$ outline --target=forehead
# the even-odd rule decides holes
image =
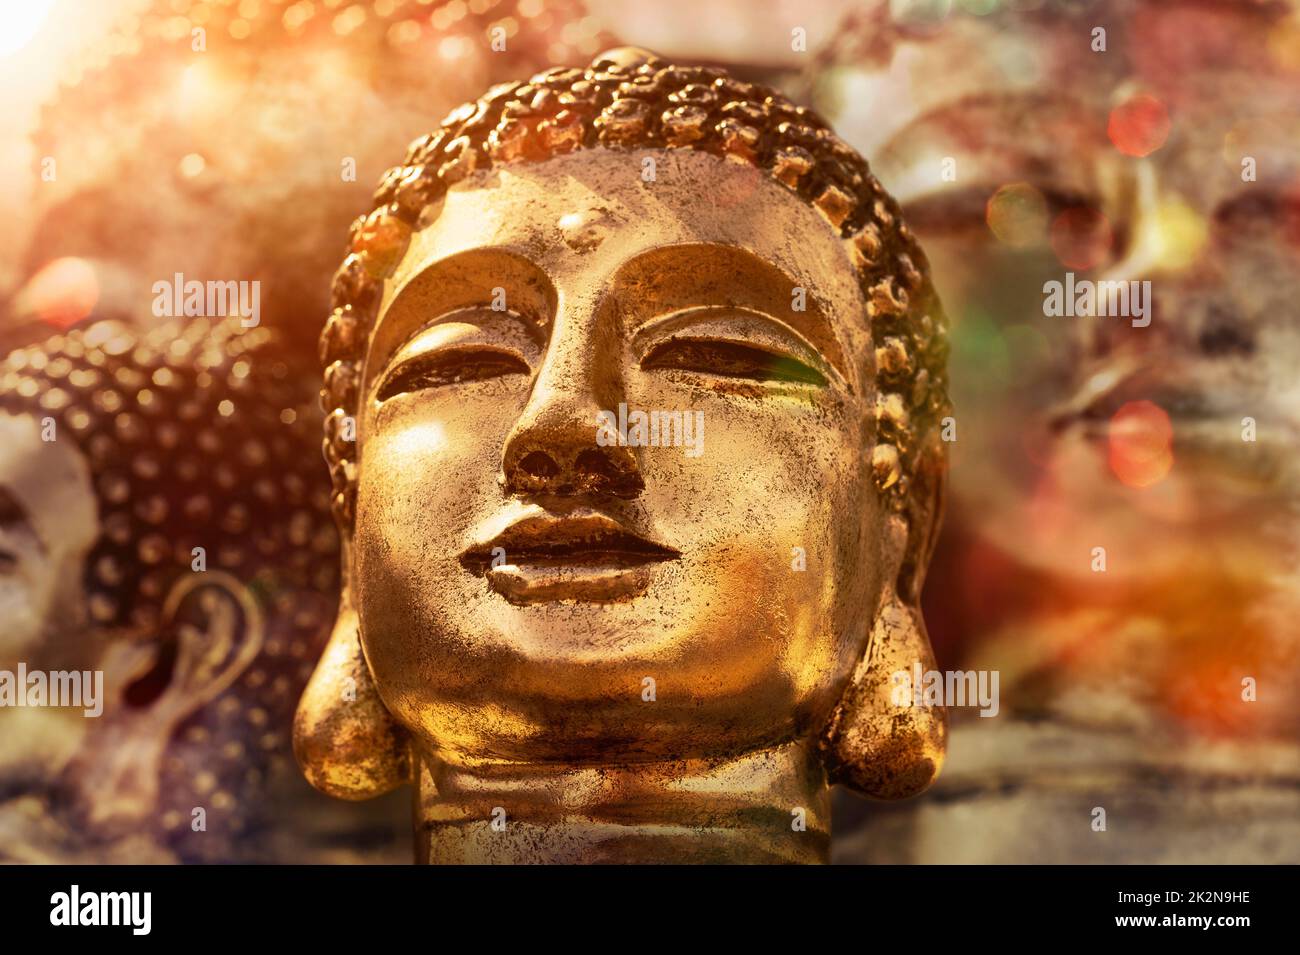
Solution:
[[[689,150],[623,150],[587,149],[543,162],[502,167],[452,188],[424,228],[418,230],[385,291],[385,306],[413,278],[438,261],[472,249],[496,248],[517,254],[538,266],[563,294],[566,285],[607,281],[625,264],[654,249],[676,245],[713,244],[742,248],[779,270],[831,313],[849,312],[852,321],[860,325],[863,305],[855,269],[847,248],[817,211],[754,167]]]

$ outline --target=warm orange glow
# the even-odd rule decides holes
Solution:
[[[0,5],[0,57],[7,56],[23,48],[32,40],[44,21],[53,5],[54,0],[25,0],[25,2],[11,2]]]
[[[1149,215],[1144,218],[1139,228],[1138,241],[1150,257],[1152,264],[1172,272],[1190,267],[1200,255],[1209,237],[1209,225],[1197,211],[1177,197],[1163,202]]]
[[[98,302],[99,284],[93,267],[83,259],[69,257],[54,260],[41,269],[28,283],[20,295],[19,304],[23,310],[36,314],[42,321],[61,329],[69,327],[88,317]]]
[[[1108,121],[1108,136],[1117,149],[1126,156],[1144,157],[1154,152],[1164,145],[1170,131],[1171,123],[1166,107],[1159,99],[1148,94],[1137,94],[1112,110]]]
[[[1172,427],[1167,413],[1157,405],[1149,401],[1137,401],[1124,404],[1111,419],[1109,433],[1109,462],[1112,470],[1122,483],[1135,488],[1145,488],[1157,483],[1167,476],[1173,464],[1172,441]]]
[[[1277,24],[1269,36],[1268,45],[1271,56],[1280,68],[1293,72],[1300,72],[1300,18],[1293,17]]]

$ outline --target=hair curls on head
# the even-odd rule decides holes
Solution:
[[[104,320],[16,351],[0,363],[0,412],[37,419],[60,442],[69,442],[84,455],[95,498],[99,529],[82,566],[89,621],[85,639],[104,646],[119,638],[160,644],[155,667],[121,692],[129,707],[144,708],[174,680],[200,683],[215,676],[176,669],[181,636],[176,603],[200,585],[227,579],[261,611],[264,628],[257,655],[223,690],[176,725],[159,774],[159,802],[149,824],[185,860],[230,861],[255,855],[238,837],[266,823],[267,774],[289,758],[291,714],[327,634],[337,602],[339,571],[338,535],[330,519],[329,490],[314,450],[320,422],[306,386],[311,369],[300,367],[265,328],[243,329],[240,319],[188,317],[144,331]],[[204,804],[221,815],[212,833],[191,831],[191,809]],[[191,653],[211,652],[219,641],[190,641]],[[206,574],[196,573],[195,548],[203,548]],[[93,828],[77,829],[87,841],[97,838]]]
[[[329,526],[327,501],[314,466],[302,453],[315,415],[310,405],[301,405],[301,378],[277,353],[265,329],[243,330],[238,319],[190,318],[142,333],[115,322],[101,322],[14,352],[0,364],[0,411],[52,420],[86,455],[97,500],[100,532],[85,563],[85,583],[92,622],[104,627],[153,626],[173,581],[191,572],[194,547],[203,547],[209,567],[228,572],[251,587],[257,580],[268,595],[286,588],[303,588],[328,594],[337,583],[337,539]]]
[[[425,210],[454,184],[493,165],[538,161],[580,149],[688,148],[756,166],[811,204],[849,246],[867,304],[866,320],[873,336],[879,385],[876,409],[878,436],[871,463],[876,484],[896,510],[909,510],[909,491],[939,419],[948,412],[946,322],[929,277],[926,258],[902,219],[897,203],[881,188],[862,156],[836,136],[817,115],[769,88],[736,80],[720,69],[668,64],[641,50],[623,49],[598,56],[587,69],[553,68],[522,82],[504,84],[453,111],[437,130],[412,142],[403,165],[388,170],[375,193],[375,209],[353,222],[348,255],[333,278],[331,313],[319,342],[324,369],[325,453],[332,477],[334,514],[345,529],[351,525],[356,482],[355,445],[344,424],[356,414],[361,367],[380,300],[384,278],[391,273]]]

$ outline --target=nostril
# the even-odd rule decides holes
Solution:
[[[612,479],[624,477],[624,470],[606,454],[596,449],[589,449],[581,452],[574,461],[578,473]]]
[[[533,478],[547,480],[555,477],[559,472],[559,465],[551,456],[542,451],[533,451],[524,456],[518,463],[519,470]]]
[[[537,447],[513,459],[513,464],[506,464],[499,478],[507,493],[522,495],[544,494],[565,496],[586,495],[632,498],[643,492],[645,486],[635,459],[629,453],[619,454],[589,447],[578,450],[573,459],[567,455],[575,449],[567,442],[556,447],[555,452]]]
[[[588,449],[579,453],[574,463],[577,486],[586,492],[604,494],[628,498],[635,497],[644,490],[644,482],[633,460],[621,460],[609,453],[594,449]]]

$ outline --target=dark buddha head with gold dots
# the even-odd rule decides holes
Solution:
[[[105,321],[12,353],[0,368],[0,595],[6,624],[0,636],[0,669],[103,672],[102,714],[55,708],[5,709],[0,775],[10,821],[7,851],[49,853],[42,858],[151,860],[257,858],[257,827],[268,825],[268,790],[277,771],[290,766],[288,729],[294,706],[327,633],[336,603],[338,549],[316,451],[319,415],[305,400],[304,378],[265,329],[244,329],[238,320],[188,319],[142,333]]]

